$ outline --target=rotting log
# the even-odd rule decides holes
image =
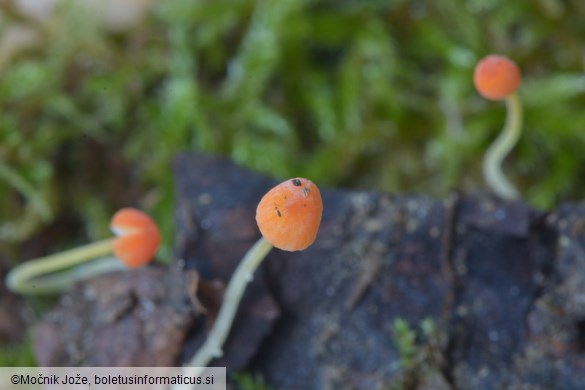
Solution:
[[[193,308],[185,299],[185,284],[181,275],[172,270],[160,267],[149,267],[129,272],[117,272],[101,276],[85,283],[79,283],[61,297],[58,307],[47,314],[37,327],[34,338],[36,355],[39,366],[85,366],[96,367],[101,366],[142,367],[161,366],[166,367],[175,365],[176,357],[181,351],[187,332],[193,324]]]
[[[279,389],[373,388],[396,385],[406,388],[461,389],[524,388],[537,389],[585,389],[585,204],[563,204],[551,213],[539,212],[521,202],[504,202],[489,196],[466,196],[453,194],[443,201],[423,196],[398,196],[369,192],[322,190],[324,212],[321,230],[314,245],[302,252],[273,251],[258,271],[244,299],[225,347],[225,357],[213,363],[232,371],[246,367],[262,374],[268,383]],[[195,269],[201,278],[198,284],[179,283],[173,288],[183,294],[182,302],[193,302],[187,338],[180,357],[174,349],[168,358],[187,360],[204,340],[206,323],[213,320],[222,289],[239,260],[259,236],[254,219],[256,202],[277,182],[242,168],[220,157],[205,155],[185,155],[177,157],[174,167],[176,179],[177,261],[185,276]],[[416,336],[414,350],[399,349],[394,328],[397,317],[407,320]],[[37,337],[37,346],[45,345],[44,356],[58,357],[40,362],[47,365],[67,364],[67,350],[47,352],[47,346],[60,348]],[[61,321],[80,315],[62,304],[56,310]],[[49,315],[40,328],[49,326],[55,313]],[[94,331],[90,322],[85,335]],[[111,332],[111,339],[123,336]],[[431,332],[424,324],[434,324]],[[77,299],[88,299],[78,293]]]

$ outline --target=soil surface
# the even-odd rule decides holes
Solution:
[[[24,299],[12,293],[5,287],[3,282],[0,282],[0,343],[9,343],[22,341],[25,336],[27,325],[27,311],[24,304]],[[0,281],[4,280],[6,276],[8,268],[0,257]]]
[[[380,193],[321,189],[324,205],[322,225],[315,244],[303,252],[272,251],[250,284],[225,347],[225,355],[213,365],[228,367],[228,372],[245,368],[261,374],[276,389],[367,389],[398,386],[409,389],[585,389],[585,204],[565,204],[550,213],[539,212],[520,202],[505,202],[489,196],[463,196],[455,193],[443,201],[422,196],[396,196]],[[40,365],[170,365],[186,361],[201,344],[219,306],[225,285],[239,260],[259,237],[254,218],[257,201],[277,182],[237,166],[222,158],[206,155],[182,155],[175,160],[177,203],[176,264],[105,276],[80,285],[62,297],[60,305],[39,325],[35,342]],[[398,336],[396,319],[402,318],[410,325],[411,342]]]

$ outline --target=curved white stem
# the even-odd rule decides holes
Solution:
[[[488,184],[495,194],[506,200],[513,200],[519,198],[519,193],[515,186],[508,180],[502,171],[502,165],[503,161],[517,143],[521,133],[522,123],[522,105],[518,96],[515,92],[506,99],[507,114],[504,128],[498,137],[488,149],[484,157],[483,164],[483,170],[484,176]]]
[[[272,248],[271,244],[263,238],[260,238],[246,254],[234,272],[228,285],[221,308],[220,309],[216,320],[204,343],[187,365],[183,369],[183,373],[189,375],[199,375],[212,359],[221,357],[223,353],[222,348],[231,328],[237,310],[247,284],[252,280],[253,274],[258,267]],[[177,389],[182,388],[187,389],[191,386],[184,387],[181,386],[172,388]]]
[[[56,254],[47,256],[26,262],[12,269],[6,277],[6,286],[13,292],[24,294],[40,294],[48,292],[61,290],[68,286],[64,284],[60,285],[58,283],[72,283],[72,277],[75,276],[78,280],[90,277],[96,275],[88,271],[95,271],[100,268],[95,266],[81,269],[75,272],[71,271],[67,274],[58,277],[57,272],[72,267],[92,259],[105,256],[112,252],[115,238],[112,238],[94,243]],[[106,269],[112,265],[105,265]]]
[[[53,273],[46,275],[40,276],[20,286],[18,293],[29,295],[55,293],[63,290],[71,286],[76,282],[112,272],[119,271],[130,270],[120,260],[113,256],[100,258],[87,263],[76,266],[66,270]]]

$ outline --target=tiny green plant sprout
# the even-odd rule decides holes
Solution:
[[[323,207],[321,196],[318,187],[309,180],[302,178],[294,178],[277,185],[264,195],[257,207],[256,214],[256,220],[262,236],[244,257],[234,272],[227,288],[224,299],[216,320],[205,342],[189,363],[189,367],[206,367],[211,360],[222,356],[222,347],[227,337],[247,283],[252,280],[253,274],[263,260],[273,247],[287,251],[297,251],[304,250],[314,242],[320,225]]]
[[[507,111],[506,121],[502,132],[489,148],[484,157],[483,166],[484,176],[488,184],[495,193],[503,199],[511,200],[519,198],[518,190],[505,176],[502,171],[502,162],[516,144],[521,134],[522,120],[522,107],[520,99],[516,92],[521,82],[521,74],[516,64],[507,58],[499,55],[489,55],[481,60],[475,67],[474,76],[474,83],[477,90],[484,98],[491,100],[505,100]]]
[[[160,234],[156,223],[142,211],[132,208],[123,208],[114,214],[110,226],[116,237],[100,241],[67,251],[28,261],[12,269],[6,277],[6,285],[11,291],[22,294],[40,294],[59,291],[69,286],[76,281],[85,279],[111,271],[132,268],[136,268],[146,265],[152,260],[160,245]],[[98,258],[99,260],[88,262]],[[114,257],[110,256],[113,252]]]

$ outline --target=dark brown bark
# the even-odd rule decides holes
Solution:
[[[229,371],[247,367],[262,374],[277,389],[322,388],[375,388],[379,385],[426,389],[491,389],[498,388],[585,389],[585,204],[562,205],[552,213],[541,213],[520,202],[504,202],[487,196],[451,196],[444,201],[421,196],[395,196],[371,192],[322,190],[325,213],[316,243],[304,252],[272,251],[256,275],[246,295],[226,345],[224,358],[214,364],[227,366]],[[215,156],[183,155],[174,162],[177,185],[177,258],[186,269],[196,269],[207,287],[200,290],[192,310],[192,328],[183,349],[183,360],[192,354],[204,339],[204,315],[195,307],[206,307],[212,317],[220,288],[210,289],[212,280],[227,282],[236,264],[259,236],[253,217],[258,200],[275,182]],[[399,350],[394,326],[398,317],[406,320],[416,336],[414,351]],[[427,318],[436,325],[430,332]],[[62,307],[60,317],[71,312]]]

